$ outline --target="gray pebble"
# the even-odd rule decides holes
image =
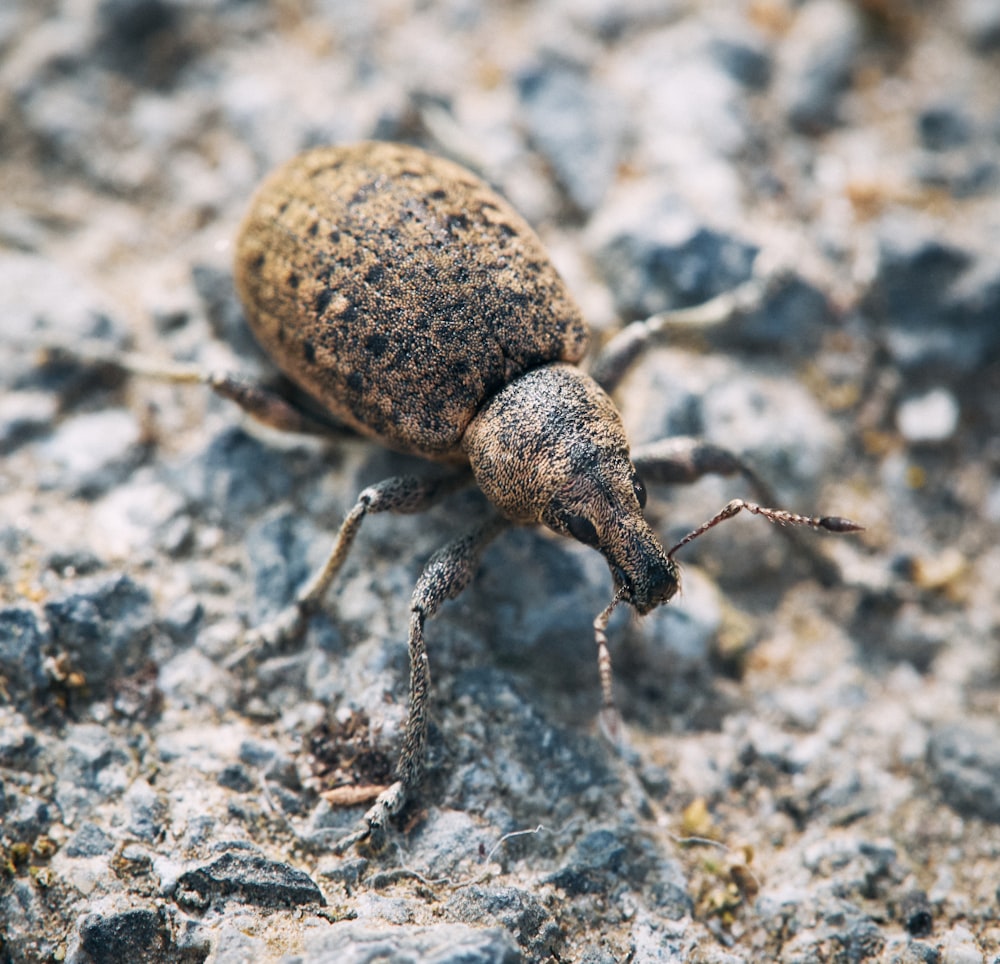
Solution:
[[[981,258],[974,252],[940,239],[936,226],[907,217],[887,217],[880,226],[877,274],[863,307],[885,331],[886,342],[895,362],[905,369],[940,368],[953,372],[974,372],[1000,350],[1000,328],[994,323],[1000,312],[1000,276],[991,256],[985,249]]]
[[[147,781],[141,779],[134,782],[125,794],[124,801],[127,811],[127,829],[130,834],[140,840],[152,843],[160,838],[164,830],[165,822],[168,818],[168,804]]]
[[[896,415],[897,425],[901,434],[906,441],[912,443],[936,443],[945,441],[952,437],[958,425],[960,413],[959,404],[951,392],[943,388],[935,388],[922,395],[911,397],[901,402]]]
[[[982,51],[993,51],[1000,45],[1000,7],[992,0],[958,0],[957,8],[960,25],[969,43],[975,48]]]
[[[94,914],[88,915],[80,925],[80,946],[94,964],[120,964],[124,961],[150,960],[150,955],[162,955],[168,950],[171,943],[168,926],[163,912],[151,907],[131,909],[110,915]]]
[[[49,680],[43,669],[43,660],[49,637],[47,629],[30,608],[13,606],[0,609],[0,673],[5,679],[8,692],[15,705],[27,706],[34,696],[44,690],[49,685]]]
[[[125,792],[132,778],[133,756],[122,743],[112,738],[104,728],[97,724],[75,724],[68,728],[53,757],[52,766],[55,778],[55,799],[63,815],[63,821],[69,825],[92,812],[95,807]]]
[[[61,422],[52,435],[39,444],[38,450],[41,461],[40,483],[43,487],[56,488],[87,498],[94,498],[124,479],[138,463],[142,455],[142,429],[132,412],[122,409],[108,409],[98,412],[80,414]]]
[[[764,90],[771,81],[773,67],[773,58],[761,39],[751,33],[743,35],[730,34],[714,38],[711,44],[711,51],[728,74],[744,86],[752,90]]]
[[[795,129],[814,134],[827,130],[839,121],[842,96],[847,88],[858,59],[862,36],[860,17],[855,7],[844,0],[813,0],[799,7],[794,22],[779,51],[777,70],[775,81],[777,98],[783,105],[789,121]]]
[[[535,705],[525,700],[502,673],[487,668],[465,671],[454,683],[451,699],[471,702],[475,710],[467,714],[467,725],[475,734],[474,740],[461,740],[461,734],[453,734],[449,747],[453,768],[445,798],[452,807],[488,814],[494,823],[522,826],[543,820],[557,822],[566,818],[583,795],[595,796],[613,779],[599,745],[577,733],[554,727],[544,719]],[[482,746],[492,747],[492,752],[484,760]]]
[[[643,318],[660,311],[697,304],[733,287],[749,278],[757,248],[737,238],[708,226],[667,192],[641,198],[635,209],[621,208],[595,226],[593,241],[596,259],[613,294],[618,312],[625,319]]]
[[[497,923],[514,936],[518,943],[532,959],[542,959],[547,955],[552,955],[562,940],[561,928],[543,902],[531,891],[510,886],[473,885],[456,892],[447,903],[448,911],[457,921],[480,927],[485,923]]]
[[[622,110],[607,90],[590,78],[585,70],[569,64],[556,61],[545,63],[519,76],[518,87],[529,138],[552,166],[558,180],[574,205],[583,212],[590,212],[599,205],[615,177],[623,134]]]
[[[291,602],[296,592],[306,581],[319,563],[313,551],[322,540],[314,525],[300,513],[282,508],[270,513],[259,522],[250,527],[246,535],[246,551],[250,562],[254,586],[251,622],[256,626],[275,615]]]
[[[274,861],[253,853],[228,852],[211,862],[192,869],[181,875],[177,883],[177,901],[185,906],[202,909],[214,902],[223,903],[229,900],[269,907],[289,907],[307,904],[325,905],[326,901],[317,886],[307,874],[285,863]]]
[[[415,961],[432,962],[436,964],[519,964],[523,960],[512,937],[500,928],[473,927],[462,924],[441,924],[430,926],[389,927],[374,925],[361,921],[344,921],[333,924],[323,935],[308,940],[306,954],[300,959],[303,964],[320,964],[335,961],[339,964],[409,964]]]
[[[50,626],[53,647],[70,654],[75,668],[83,673],[92,692],[100,694],[110,682],[142,666],[148,659],[155,626],[155,615],[149,591],[126,575],[118,573],[77,581],[68,593],[51,599],[44,608]]]
[[[962,722],[939,724],[932,729],[927,752],[927,761],[932,775],[945,800],[960,813],[980,817],[995,823],[1000,823],[1000,727],[993,719],[970,719]]]
[[[922,146],[931,151],[946,151],[963,146],[969,142],[972,133],[970,120],[958,104],[940,103],[922,110],[917,119],[918,132]]]
[[[83,823],[66,844],[62,852],[70,857],[94,857],[110,852],[115,844],[114,839],[97,824],[88,821]]]
[[[0,454],[10,452],[25,442],[39,435],[51,425],[58,411],[58,401],[52,394],[38,391],[10,392],[0,399]]]
[[[177,480],[183,491],[202,506],[210,520],[234,527],[238,531],[244,531],[249,517],[267,507],[287,498],[291,494],[293,477],[289,470],[289,453],[270,448],[241,428],[233,426],[221,431],[191,463],[181,468]]]

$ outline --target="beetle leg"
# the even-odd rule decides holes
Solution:
[[[685,437],[672,437],[642,446],[633,451],[632,460],[641,478],[647,482],[667,484],[690,484],[706,475],[741,476],[748,482],[756,498],[764,505],[775,505],[776,501],[770,488],[740,456],[733,452],[695,438]],[[791,525],[781,529],[795,546],[797,552],[808,560],[815,576],[823,585],[835,585],[841,576],[839,568],[834,561],[819,551],[813,540],[805,538],[801,528]]]
[[[158,361],[136,352],[115,351],[102,345],[91,347],[84,343],[71,348],[55,345],[41,346],[47,361],[67,359],[98,367],[106,367],[126,374],[174,384],[203,384],[220,396],[234,402],[246,413],[260,423],[277,430],[305,434],[327,435],[334,434],[356,434],[353,430],[323,413],[310,411],[278,390],[245,376],[229,372],[212,371],[190,364]]]
[[[359,830],[335,844],[335,852],[342,853],[354,844],[367,839],[374,850],[382,849],[388,822],[398,814],[422,779],[425,759],[430,681],[429,665],[424,636],[424,621],[434,616],[444,601],[458,596],[472,579],[483,551],[492,540],[513,523],[495,514],[485,522],[448,544],[433,555],[424,568],[412,595],[408,645],[410,661],[410,678],[408,716],[394,783],[381,793],[364,817]]]
[[[333,548],[324,564],[301,589],[292,604],[266,623],[249,633],[246,644],[240,652],[241,658],[250,652],[257,654],[293,640],[303,632],[310,615],[321,607],[323,599],[347,558],[356,536],[366,515],[384,512],[400,514],[414,514],[425,510],[449,494],[471,483],[472,476],[466,469],[435,477],[399,476],[390,478],[364,489],[340,526]]]
[[[759,308],[775,286],[785,277],[782,271],[767,272],[767,268],[761,268],[759,273],[734,288],[698,305],[660,312],[644,320],[632,322],[610,339],[592,363],[589,373],[606,392],[612,392],[633,363],[657,339],[668,332],[691,332],[724,324],[737,315],[752,312]]]

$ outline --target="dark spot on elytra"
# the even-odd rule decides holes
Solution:
[[[259,253],[254,256],[250,263],[250,266],[253,271],[258,272],[262,269],[266,261],[266,257],[264,253]]]
[[[319,230],[319,221],[313,221],[309,226],[307,230],[308,235],[315,238],[318,234]]]
[[[325,313],[329,305],[332,298],[332,290],[324,286],[314,300],[313,306],[316,315],[322,317]]]
[[[289,286],[293,289],[297,289],[299,287],[300,281],[298,274],[294,272],[290,272],[287,277],[287,282]]]
[[[383,266],[380,264],[376,263],[369,268],[365,275],[365,281],[370,284],[378,284],[383,279],[385,272]]]
[[[315,347],[312,341],[307,338],[303,343],[303,356],[308,364],[311,365],[315,364],[316,358],[316,352]]]
[[[361,373],[356,371],[354,371],[347,375],[346,381],[347,387],[354,392],[359,392],[362,390],[364,383],[364,379]]]
[[[429,196],[430,198],[439,200],[447,197],[447,192],[443,189],[439,188],[432,191]]]
[[[373,357],[379,357],[385,352],[389,345],[389,338],[384,334],[379,332],[368,336],[365,342],[365,349]]]
[[[331,243],[336,244],[340,243],[341,237],[341,232],[337,229],[333,229],[328,236]]]

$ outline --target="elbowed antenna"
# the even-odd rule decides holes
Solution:
[[[848,519],[834,516],[828,517],[809,517],[778,509],[763,507],[755,503],[734,498],[720,512],[688,534],[671,548],[667,553],[667,557],[672,559],[675,553],[681,548],[717,525],[733,517],[743,510],[762,517],[773,523],[784,525],[794,525],[826,530],[836,533],[846,533],[863,531],[865,527]]]

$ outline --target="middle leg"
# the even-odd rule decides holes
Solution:
[[[639,474],[645,481],[664,484],[691,484],[706,475],[740,476],[747,481],[756,499],[765,506],[773,506],[777,502],[771,489],[742,457],[731,451],[695,438],[687,437],[671,437],[639,447],[632,454],[632,460]],[[807,560],[815,576],[823,585],[830,586],[840,581],[840,571],[835,562],[819,550],[812,539],[805,538],[798,522],[799,517],[779,510],[756,511],[759,507],[755,505],[750,511],[783,524],[782,530],[795,547],[796,551]],[[834,531],[853,531],[861,527],[852,523],[853,529],[842,529]],[[831,528],[822,524],[812,528]],[[743,503],[745,508],[752,504]]]

